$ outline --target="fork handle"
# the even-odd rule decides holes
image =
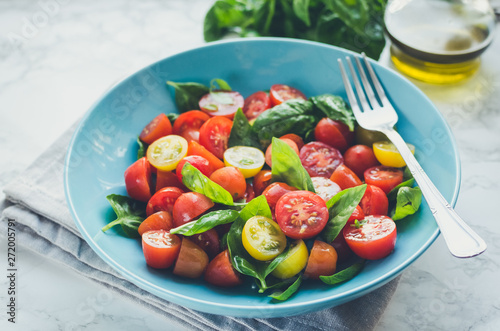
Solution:
[[[483,239],[468,226],[455,211],[442,195],[429,178],[413,155],[403,139],[394,129],[390,128],[382,131],[396,147],[402,156],[420,188],[425,198],[451,253],[456,257],[465,258],[475,256],[484,252],[487,246]]]

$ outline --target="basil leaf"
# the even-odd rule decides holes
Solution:
[[[137,154],[137,159],[141,159],[142,157],[146,156],[147,146],[138,136],[137,140],[136,140],[139,146]]]
[[[209,93],[209,88],[202,84],[193,82],[179,83],[177,82],[167,81],[167,84],[175,88],[175,102],[180,113],[185,112],[190,110],[199,109],[199,101],[205,94]]]
[[[309,101],[297,99],[293,99],[285,102],[272,108],[267,110],[259,115],[256,119],[253,125],[253,129],[258,135],[260,142],[263,147],[267,147],[271,143],[272,137],[280,137],[288,133],[294,133],[303,136],[309,131],[314,128],[320,118],[315,113],[313,109],[313,104]]]
[[[422,199],[422,195],[421,191],[419,187],[412,188],[408,187],[401,187],[398,191],[397,196],[397,200],[395,210],[391,214],[394,221],[402,219],[407,216],[413,214],[419,209]]]
[[[389,201],[393,201],[396,200],[399,189],[403,187],[411,187],[413,186],[415,182],[414,178],[407,179],[409,180],[404,181],[392,189],[387,195]]]
[[[283,291],[278,291],[268,296],[276,300],[283,301],[284,301],[290,298],[297,291],[301,284],[302,280],[302,275],[300,275],[294,283],[287,288],[287,289]]]
[[[342,230],[350,216],[351,216],[354,210],[361,200],[366,190],[367,185],[363,184],[358,186],[346,189],[338,193],[327,202],[326,204],[329,211],[329,220],[325,227],[322,231],[322,235],[326,242],[329,243],[333,241]]]
[[[268,218],[272,219],[272,213],[270,208],[264,195],[260,195],[249,202],[247,204],[240,212],[240,216],[245,222],[252,217],[257,215],[264,216]]]
[[[166,114],[167,118],[170,120],[172,127],[179,116],[179,114],[177,113],[170,113]]]
[[[134,238],[139,237],[138,228],[145,218],[145,204],[126,196],[114,194],[111,194],[106,197],[117,217],[115,220],[109,223],[101,229],[104,232],[117,225],[121,225],[122,230],[127,237]]]
[[[233,205],[233,199],[230,193],[219,185],[214,182],[204,175],[196,168],[187,162],[186,162],[183,167],[181,172],[183,184],[192,191],[199,193],[204,195],[210,199],[215,203],[220,203],[226,205]]]
[[[255,147],[260,149],[261,145],[259,141],[258,136],[253,129],[240,107],[237,111],[234,117],[232,126],[228,142],[228,147],[241,146],[246,146]]]
[[[307,190],[313,192],[315,192],[312,181],[308,173],[302,165],[299,157],[287,143],[277,138],[272,138],[272,180],[275,182],[283,182],[300,190]]]
[[[355,277],[362,269],[364,265],[365,261],[360,262],[356,263],[345,269],[330,276],[319,276],[320,279],[325,283],[329,285],[335,285],[349,280]]]
[[[349,127],[350,131],[354,131],[356,121],[352,111],[349,107],[347,103],[340,97],[329,94],[324,94],[317,96],[311,97],[310,100],[314,105],[314,107],[320,110],[324,115],[333,120],[338,120],[344,123]]]
[[[279,289],[289,285],[293,283],[296,279],[297,278],[289,278],[284,280],[283,280],[273,284],[267,284],[266,288],[263,288],[259,281],[254,282],[256,283],[256,284],[259,288],[259,293],[262,293],[270,289]]]
[[[240,215],[236,210],[218,210],[210,212],[204,215],[195,221],[189,222],[180,226],[170,230],[171,234],[181,234],[186,236],[190,236],[201,233],[205,232],[219,225],[230,223],[234,221]]]
[[[213,92],[217,90],[230,91],[232,91],[231,87],[229,85],[225,80],[217,78],[215,78],[211,80],[210,85],[210,92]],[[218,88],[217,86],[218,84]]]
[[[311,24],[309,14],[309,6],[310,0],[293,0],[293,10],[296,16],[302,20],[306,25],[306,26],[310,26]]]

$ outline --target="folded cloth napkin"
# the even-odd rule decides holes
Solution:
[[[65,154],[72,134],[76,128],[76,124],[67,131],[29,167],[5,187],[4,191],[9,202],[2,213],[2,220],[15,219],[18,242],[30,249],[71,268],[81,274],[109,289],[142,305],[172,321],[179,323],[188,329],[198,330],[294,330],[305,329],[328,330],[369,330],[373,329],[384,311],[397,287],[399,277],[380,288],[363,297],[342,305],[313,313],[290,317],[262,319],[252,318],[237,318],[199,312],[180,306],[157,297],[131,283],[108,265],[94,252],[81,236],[73,220],[66,203],[63,185],[63,170]],[[0,235],[6,236],[7,226],[0,226]]]

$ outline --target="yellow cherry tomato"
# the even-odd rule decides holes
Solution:
[[[227,149],[224,153],[224,163],[228,166],[232,166],[238,168],[246,179],[255,176],[262,168],[265,162],[265,157],[263,152],[257,148],[245,146],[236,146]]]
[[[375,156],[380,163],[385,166],[394,167],[404,167],[406,164],[402,157],[398,151],[395,145],[388,141],[381,141],[373,143],[373,149]],[[407,143],[408,147],[414,155],[415,152],[415,146],[411,144]]]
[[[188,144],[185,138],[177,135],[169,135],[156,140],[147,148],[147,158],[151,165],[158,169],[165,171],[170,171],[175,169],[180,160],[186,156],[188,148]]]
[[[247,220],[242,232],[242,243],[247,252],[254,258],[260,261],[267,261],[274,258],[284,251],[286,244],[286,237],[280,228],[278,224],[271,219],[263,216],[255,216]]]
[[[297,274],[303,269],[305,268],[307,263],[309,254],[306,246],[303,240],[301,239],[291,244],[290,250],[288,252],[284,260],[282,260],[272,272],[272,275],[278,278],[283,279],[291,278]]]

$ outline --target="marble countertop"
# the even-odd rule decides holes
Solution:
[[[3,0],[0,6],[0,188],[25,168],[72,124],[79,119],[97,98],[112,84],[132,72],[156,60],[203,44],[202,29],[203,17],[213,1],[205,0],[147,0],[139,2],[127,1]],[[441,236],[417,261],[404,271],[397,292],[375,330],[497,330],[500,326],[500,288],[497,283],[500,272],[500,229],[496,205],[500,199],[500,72],[498,62],[500,52],[499,36],[482,57],[483,62],[480,71],[466,82],[451,86],[432,86],[415,82],[437,106],[447,120],[455,136],[462,162],[462,185],[456,209],[490,245],[485,253],[473,259],[456,259],[448,252]],[[7,323],[5,312],[0,315],[0,329],[5,330],[80,330],[125,329],[157,330],[165,328],[165,319],[129,301],[122,301],[110,292],[71,270],[49,261],[19,245],[18,324]],[[2,304],[5,300],[6,278],[2,277],[0,284]],[[6,246],[3,239],[0,245],[2,261],[6,260]],[[386,54],[380,61],[390,67]]]

